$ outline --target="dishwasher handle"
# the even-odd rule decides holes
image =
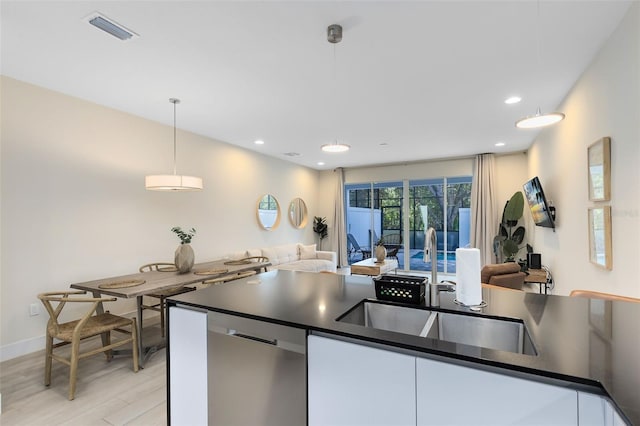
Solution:
[[[234,336],[254,341],[274,346],[277,346],[278,342],[277,339],[270,340],[242,333],[240,333],[235,330],[228,330],[228,335]]]

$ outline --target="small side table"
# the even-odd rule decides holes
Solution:
[[[547,271],[543,269],[528,269],[527,274],[524,279],[525,282],[532,283],[539,283],[539,293],[542,294],[544,290],[544,294],[548,294],[548,288],[549,283],[547,277]]]
[[[390,258],[385,259],[382,263],[377,263],[374,258],[368,258],[361,261],[351,264],[351,274],[367,275],[372,276],[377,276],[386,272],[395,271],[398,267],[398,262],[396,259]]]

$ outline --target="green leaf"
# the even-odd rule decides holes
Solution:
[[[518,191],[513,195],[505,207],[504,216],[505,221],[518,221],[522,217],[524,205],[524,198],[522,192]]]
[[[515,241],[508,239],[503,242],[503,251],[504,255],[508,258],[513,258],[513,257],[519,250],[518,246]]]

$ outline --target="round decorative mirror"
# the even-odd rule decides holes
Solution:
[[[288,215],[290,221],[294,228],[302,229],[306,226],[307,222],[307,208],[305,202],[300,198],[296,198],[291,201],[289,208]]]
[[[280,207],[276,198],[270,194],[266,194],[258,200],[257,207],[257,213],[258,221],[261,227],[266,230],[276,229],[280,222]]]

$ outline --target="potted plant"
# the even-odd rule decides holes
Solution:
[[[322,217],[314,216],[313,231],[318,235],[319,241],[318,246],[321,250],[322,240],[328,236],[328,226],[326,222],[326,218]]]
[[[522,192],[517,191],[506,204],[503,213],[501,222],[499,226],[499,233],[494,239],[494,252],[498,261],[502,255],[505,262],[514,262],[517,254],[520,250],[525,236],[525,228],[522,226],[518,226],[518,222],[522,218],[524,205],[524,198]]]
[[[170,230],[177,235],[181,242],[180,246],[176,249],[174,262],[179,273],[186,273],[190,271],[194,264],[194,253],[190,243],[192,238],[196,232],[195,228],[192,228],[187,231],[182,230],[181,227],[174,227]]]

